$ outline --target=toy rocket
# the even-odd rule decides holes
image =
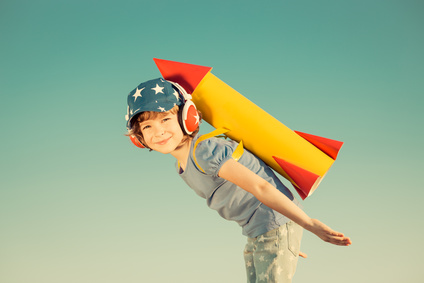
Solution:
[[[303,200],[310,195],[318,186],[320,182],[335,160],[343,142],[328,139],[304,133],[293,131],[219,79],[210,72],[212,68],[208,67],[159,59],[153,59],[162,75],[166,79],[180,84],[187,92],[192,94],[192,100],[202,115],[204,120],[216,128],[224,128],[230,131],[225,134],[230,138],[238,142],[242,141],[245,148],[252,152],[260,158],[268,165],[292,183]]]

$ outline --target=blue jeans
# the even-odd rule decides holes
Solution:
[[[262,282],[273,283],[290,283],[295,272],[300,249],[301,238],[303,233],[303,228],[291,221],[276,229],[269,231],[255,238],[248,238],[244,253],[244,257],[246,265],[247,279],[247,283],[258,283]]]

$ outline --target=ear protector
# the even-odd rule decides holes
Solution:
[[[134,135],[130,135],[129,137],[132,143],[136,146],[140,148],[146,148],[146,146],[144,146],[138,138]]]
[[[173,88],[181,95],[184,102],[179,108],[178,119],[182,130],[185,135],[189,135],[193,133],[197,129],[199,122],[199,115],[197,109],[195,105],[191,100],[191,95],[186,92],[184,88],[177,83],[171,81],[167,81],[172,84]],[[129,137],[132,143],[136,146],[140,148],[149,148],[143,144],[135,135],[130,135]]]
[[[177,83],[169,81],[177,90],[182,96],[184,100],[184,103],[182,107],[180,107],[179,114],[179,120],[183,133],[189,135],[193,133],[197,129],[199,122],[199,117],[197,109],[195,105],[191,99],[191,95],[186,92],[184,88],[183,88]]]

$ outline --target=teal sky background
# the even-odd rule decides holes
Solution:
[[[1,133],[0,160],[0,282],[4,283],[227,282],[246,282],[242,253],[246,240],[237,224],[223,220],[176,175],[173,157],[134,148],[125,136],[126,97],[140,82],[160,76],[152,57],[214,67],[212,73],[292,129],[344,141],[339,157],[316,192],[303,203],[306,213],[351,237],[354,245],[347,247],[336,247],[323,242],[308,232],[304,233],[302,249],[310,258],[300,259],[294,282],[386,282],[420,282],[424,276],[422,266],[423,202],[424,192],[421,180],[423,168],[424,2],[416,0],[347,0],[191,1],[79,1],[17,1],[5,0],[0,2],[0,117]],[[203,123],[202,134],[212,129]]]

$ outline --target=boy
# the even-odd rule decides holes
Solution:
[[[197,136],[200,118],[192,103],[188,94],[178,85],[160,78],[141,84],[128,95],[127,127],[132,138],[142,146],[161,153],[174,155],[178,162],[177,170],[180,176],[198,195],[206,199],[209,207],[215,210],[225,219],[237,222],[248,239],[244,253],[248,282],[291,282],[296,268],[303,228],[313,233],[325,241],[336,245],[347,246],[351,244],[350,239],[342,234],[333,230],[316,219],[312,219],[299,208],[299,203],[265,163],[247,150],[243,150],[236,142],[224,140],[207,135]],[[192,110],[187,110],[189,105]]]

